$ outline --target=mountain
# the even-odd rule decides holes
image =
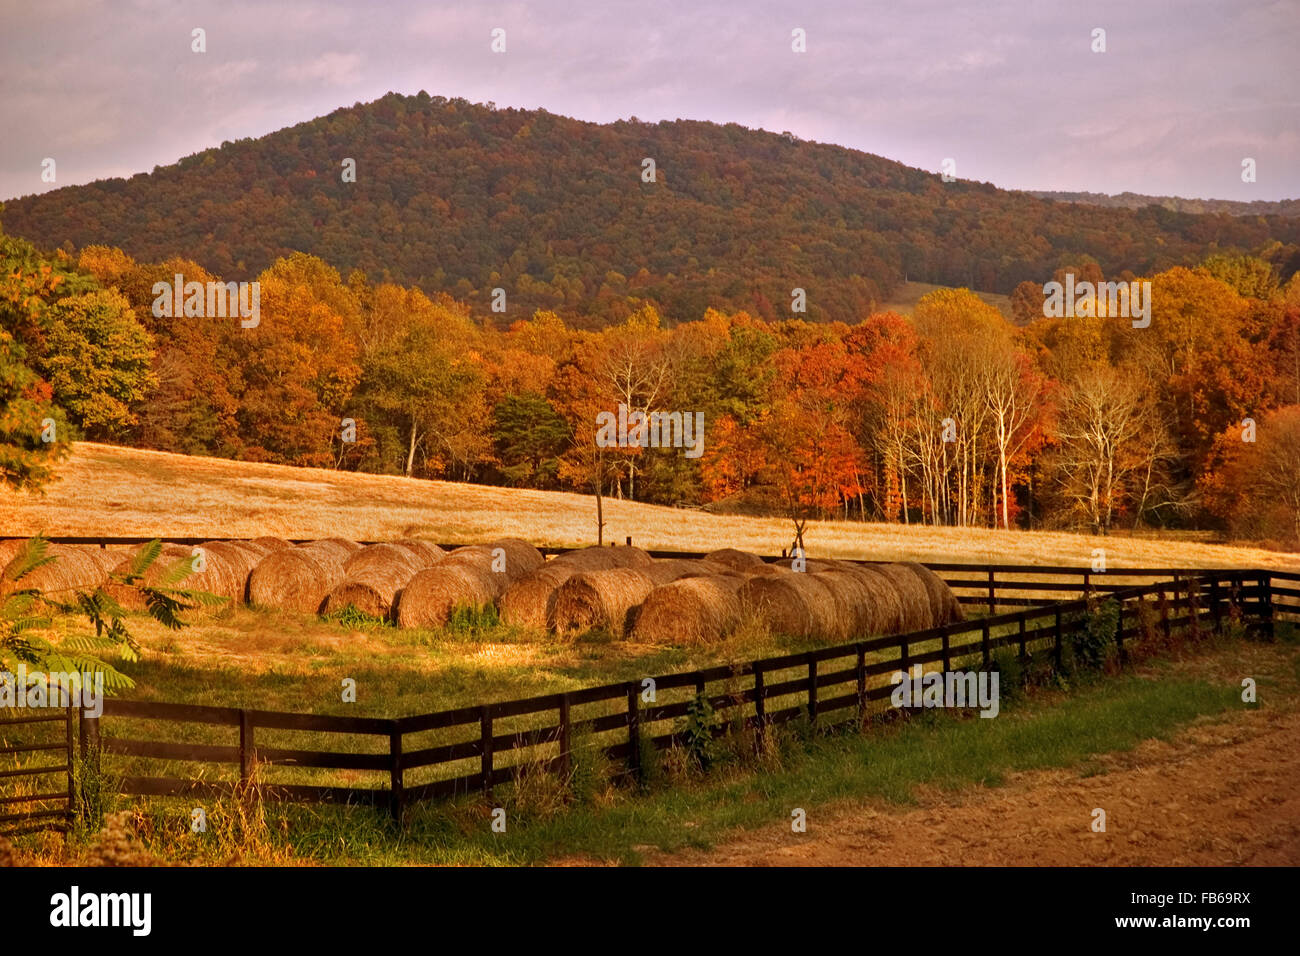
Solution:
[[[1079,203],[1110,208],[1139,209],[1149,206],[1158,206],[1171,211],[1196,214],[1219,213],[1240,216],[1273,215],[1287,217],[1300,217],[1300,200],[1263,201],[1259,200],[1249,202],[1215,199],[1189,199],[1173,196],[1153,196],[1128,192],[1112,195],[1091,192],[1029,191],[1031,196],[1062,202]]]
[[[587,123],[545,112],[497,108],[421,94],[391,94],[258,138],[229,142],[129,179],[116,178],[13,200],[3,208],[3,228],[46,247],[108,243],[148,262],[187,256],[228,280],[247,280],[278,257],[296,250],[314,253],[341,270],[449,292],[488,311],[495,287],[506,290],[510,313],[549,307],[579,325],[599,325],[622,317],[637,299],[655,301],[670,321],[697,318],[706,307],[743,308],[765,317],[790,316],[792,289],[806,289],[808,319],[853,319],[882,303],[907,279],[1007,294],[1022,280],[1041,282],[1060,266],[1091,256],[1108,275],[1151,272],[1198,261],[1215,249],[1258,250],[1269,244],[1284,279],[1300,265],[1300,219],[1277,216],[1194,215],[1151,206],[1135,210],[1056,202],[971,181],[942,182],[939,176],[863,152],[729,124],[690,121]],[[355,160],[355,182],[343,182],[344,160]],[[654,159],[654,182],[643,181],[645,159]]]

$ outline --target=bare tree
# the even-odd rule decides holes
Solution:
[[[1115,514],[1142,459],[1139,443],[1144,433],[1146,410],[1138,377],[1106,365],[1092,365],[1079,370],[1076,378],[1067,384],[1061,398],[1058,434],[1060,446],[1057,462],[1057,477],[1066,495],[1086,518],[1095,533],[1109,533]]]

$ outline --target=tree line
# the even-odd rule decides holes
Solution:
[[[338,270],[301,252],[277,260],[259,274],[261,319],[252,329],[233,319],[153,315],[156,283],[220,280],[197,262],[176,258],[147,264],[105,245],[43,254],[26,241],[0,233],[0,476],[11,486],[40,487],[75,437],[197,455],[545,489],[571,489],[650,502],[739,512],[974,527],[1209,528],[1282,542],[1300,538],[1300,277],[1282,284],[1266,259],[1225,255],[1151,274],[1151,325],[1136,329],[1128,317],[1042,318],[1042,292],[1020,286],[1012,303],[1024,324],[1013,324],[967,289],[940,289],[922,298],[911,317],[871,311],[850,322],[769,321],[746,312],[709,309],[682,322],[643,302],[603,330],[575,329],[548,309],[505,318],[445,295]],[[634,413],[703,414],[705,443],[698,459],[674,447],[613,446],[595,441],[598,422],[621,406]],[[1099,282],[1103,269],[1086,259],[1042,278]]]

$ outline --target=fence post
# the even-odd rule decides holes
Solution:
[[[481,753],[480,770],[482,790],[485,796],[491,801],[493,788],[494,758],[493,745],[493,720],[489,705],[482,705],[480,709]]]
[[[1200,596],[1201,578],[1193,576],[1188,578],[1188,594],[1192,633],[1194,638],[1199,640],[1201,633],[1201,605]]]
[[[1159,598],[1161,621],[1162,634],[1167,644],[1171,637],[1171,632],[1169,606],[1165,589],[1162,585],[1158,590]]]
[[[1260,577],[1261,610],[1264,621],[1264,631],[1269,641],[1273,641],[1276,635],[1275,626],[1275,610],[1271,582],[1272,578],[1271,574],[1265,574]]]
[[[74,766],[75,754],[74,749],[73,726],[77,708],[75,695],[70,693],[65,714],[65,744],[67,804],[68,827],[72,827],[76,814],[76,804],[74,774]]]
[[[1121,596],[1117,601],[1118,612],[1117,616],[1116,635],[1117,652],[1121,665],[1127,663],[1127,656],[1124,644],[1124,625],[1125,601]]]
[[[559,713],[559,746],[558,765],[561,778],[566,784],[571,770],[571,732],[570,697],[569,693],[563,693],[560,698]]]
[[[1055,610],[1054,643],[1054,654],[1055,666],[1058,672],[1062,669],[1063,664],[1062,653],[1062,613],[1059,606]]]
[[[93,760],[97,757],[100,733],[99,722],[101,718],[88,715],[83,709],[80,713],[79,730],[80,755],[83,763]]]
[[[986,619],[982,624],[981,643],[982,657],[982,661],[984,669],[988,669],[991,659],[990,636],[990,627]]]
[[[642,782],[643,774],[640,757],[638,685],[634,682],[629,682],[627,692],[627,713],[629,754],[628,759],[630,771],[638,784]]]
[[[1219,588],[1219,579],[1217,575],[1210,580],[1210,601],[1211,613],[1214,629],[1217,635],[1221,629],[1221,598]]]
[[[1027,621],[1026,612],[1021,611],[1018,620],[1019,642],[1019,657],[1023,661],[1028,659],[1026,636]]]
[[[254,751],[255,743],[254,728],[251,716],[246,709],[240,709],[240,739],[239,748],[240,770],[240,780],[241,788],[247,787],[252,777]]]
[[[996,588],[995,581],[995,571],[991,568],[987,571],[988,577],[988,610],[990,615],[995,613]]]
[[[403,753],[403,734],[398,720],[392,720],[389,737],[390,749],[390,811],[393,821],[400,827],[403,821],[404,793],[402,757]]]
[[[865,723],[867,710],[866,678],[865,669],[865,648],[860,641],[856,648],[856,684],[858,717],[860,726]]]
[[[817,662],[814,654],[810,652],[806,655],[808,666],[808,707],[810,724],[815,727],[817,719]]]
[[[947,672],[951,669],[950,662],[950,634],[947,626],[941,627],[941,644],[943,667],[943,672]]]
[[[756,663],[753,670],[754,680],[754,698],[756,730],[755,745],[757,753],[761,753],[765,737],[766,723],[765,694],[765,684],[763,671],[761,665]]]

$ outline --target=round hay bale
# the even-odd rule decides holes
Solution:
[[[312,553],[319,553],[328,554],[342,564],[362,548],[355,542],[339,538],[326,538],[303,543],[296,547],[311,549]]]
[[[110,549],[106,548],[88,547],[87,550],[91,558],[99,564],[104,571],[106,580],[124,558],[128,556],[129,552],[119,548]]]
[[[646,568],[654,564],[654,559],[642,549],[631,546],[593,547],[564,552],[552,559],[575,567],[580,570],[601,570],[615,568]]]
[[[842,567],[841,562],[833,559],[805,559],[804,569],[806,573],[814,573],[828,571],[838,570]]]
[[[163,544],[159,555],[142,576],[142,583],[155,586],[181,561],[187,561],[193,558],[193,547],[173,544]],[[145,609],[146,603],[137,588],[111,580],[102,588],[125,610],[140,611]],[[111,577],[117,579],[127,574],[144,546],[120,554],[118,562],[110,571]],[[190,574],[174,584],[176,588],[191,589],[194,575]]]
[[[261,536],[251,540],[250,543],[263,547],[269,554],[277,551],[289,549],[294,547],[293,543],[286,539],[274,536]]]
[[[221,542],[233,546],[255,558],[259,559],[269,554],[271,549],[268,546],[249,539],[232,539]]]
[[[15,538],[0,540],[0,569],[3,569],[23,547],[28,539]]]
[[[740,573],[744,574],[746,577],[779,575],[793,572],[788,562],[783,560],[774,562],[764,562],[763,564],[743,569]]]
[[[363,613],[380,618],[389,618],[398,593],[420,568],[413,551],[394,544],[382,543],[363,548],[350,557],[344,564],[344,578],[330,590],[323,609],[328,613],[337,612],[351,605]]]
[[[838,607],[837,621],[843,629],[836,637],[845,640],[857,639],[876,633],[876,610],[872,592],[872,585],[863,577],[842,569],[837,568],[833,570],[814,572],[813,576],[829,589]]]
[[[650,566],[641,569],[655,581],[656,585],[666,584],[684,578],[719,574],[732,570],[724,565],[706,560],[696,559],[670,558],[668,559],[655,559]]]
[[[524,540],[516,538],[502,538],[491,542],[486,546],[492,550],[501,549],[504,553],[504,573],[507,586],[524,578],[545,564],[547,560],[540,550]]]
[[[842,562],[844,570],[857,576],[869,590],[871,601],[871,614],[866,627],[867,632],[881,635],[901,633],[904,631],[904,613],[902,603],[892,580],[888,575],[871,566],[865,566],[850,562]]]
[[[395,614],[397,625],[404,628],[421,627],[440,627],[446,624],[455,610],[462,607],[481,608],[493,603],[499,595],[504,584],[504,575],[484,567],[464,562],[443,562],[436,566],[418,571],[398,594]]]
[[[939,626],[950,623],[965,620],[964,610],[953,591],[936,573],[918,562],[906,562],[901,564],[919,578],[926,590],[930,604],[933,626]]]
[[[740,576],[716,575],[686,577],[660,586],[651,591],[636,614],[630,637],[632,641],[660,645],[699,644],[716,643],[726,638],[736,626],[741,614],[741,605],[737,594],[744,581]]]
[[[444,554],[439,560],[438,564],[457,563],[472,566],[490,567],[493,557],[493,552],[491,547],[487,545],[468,545],[456,548]]]
[[[339,548],[328,542],[319,542],[294,548],[276,550],[260,561],[249,576],[248,597],[250,604],[312,614],[319,613],[329,593],[344,577],[344,560],[339,557]]]
[[[509,586],[499,598],[497,604],[500,618],[504,624],[542,629],[548,626],[548,614],[551,602],[557,589],[571,576],[578,573],[578,569],[551,561]]]
[[[228,541],[210,541],[197,546],[202,555],[202,570],[196,569],[180,586],[186,589],[202,591],[226,598],[235,603],[246,602],[248,579],[253,569],[263,556],[248,546]]]
[[[438,562],[445,554],[444,550],[434,543],[422,539],[406,538],[392,543],[397,546],[406,549],[412,553],[420,568],[427,568]]]
[[[616,635],[624,634],[631,614],[645,599],[655,586],[652,578],[643,571],[630,568],[613,568],[593,571],[581,571],[565,580],[556,591],[548,609],[548,623],[552,630],[563,632],[587,630],[603,626]]]
[[[328,542],[340,548],[349,556],[362,550],[363,545],[354,540],[338,537],[332,537],[306,543],[313,544],[318,544],[322,542]]]
[[[735,570],[744,571],[758,568],[766,563],[759,555],[732,548],[725,548],[708,552],[703,559]]]
[[[738,595],[742,608],[755,614],[771,631],[796,637],[833,638],[847,627],[841,615],[841,607],[824,582],[807,573],[752,575],[739,590]]]
[[[19,580],[13,580],[18,571],[20,546],[6,563],[0,577],[0,594],[7,594],[17,590],[36,589],[61,601],[67,600],[77,590],[92,590],[106,583],[111,569],[105,566],[104,560],[96,553],[101,549],[50,543],[46,547],[46,555],[56,559],[32,570]]]
[[[874,563],[864,566],[875,569],[889,579],[900,602],[902,613],[899,632],[903,633],[928,629],[934,626],[934,619],[931,610],[930,599],[925,584],[910,570],[901,564],[893,563]]]

